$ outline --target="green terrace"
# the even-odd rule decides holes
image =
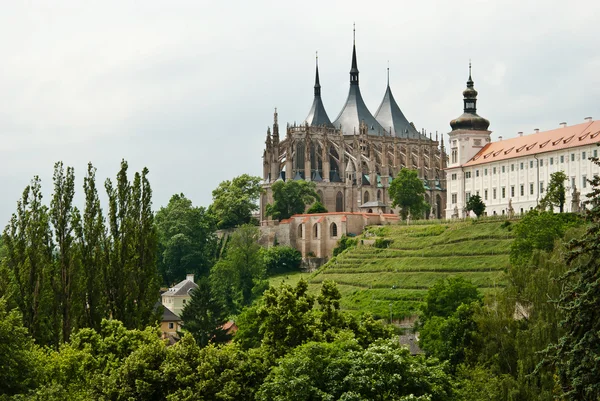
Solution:
[[[492,294],[494,289],[505,285],[505,272],[509,265],[509,252],[513,237],[509,228],[510,224],[503,221],[462,221],[437,224],[376,226],[367,228],[363,234],[357,238],[358,244],[333,258],[316,273],[290,276],[285,280],[292,284],[301,277],[305,277],[309,283],[311,292],[318,293],[322,280],[334,280],[342,293],[341,308],[357,313],[370,312],[377,317],[389,319],[391,313],[394,320],[415,315],[424,299],[427,289],[440,279],[460,275],[470,280],[485,294]],[[376,242],[387,248],[375,247]],[[278,278],[274,283],[284,278]]]

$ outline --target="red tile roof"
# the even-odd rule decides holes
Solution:
[[[470,160],[464,166],[466,167],[531,155],[588,145],[593,144],[600,143],[600,121],[587,121],[584,123],[522,136],[494,142],[488,144],[483,148]]]

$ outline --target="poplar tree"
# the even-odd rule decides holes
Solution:
[[[77,245],[75,235],[76,228],[80,225],[81,217],[79,212],[73,204],[73,200],[75,192],[75,182],[74,169],[68,166],[65,170],[62,162],[57,162],[54,167],[54,191],[50,208],[50,215],[56,243],[56,249],[54,253],[53,273],[51,279],[57,306],[55,313],[60,312],[58,319],[61,323],[62,342],[67,341],[81,311],[76,301],[76,297],[80,295],[79,291],[81,280],[81,273],[80,256]]]
[[[17,306],[23,317],[23,323],[35,340],[42,343],[49,343],[56,337],[52,332],[52,323],[51,319],[54,299],[48,277],[51,273],[53,244],[49,221],[48,208],[42,204],[41,181],[36,175],[30,185],[25,188],[21,198],[17,203],[17,211],[12,216],[9,223],[4,231],[3,238],[6,253],[4,263],[7,269],[10,282],[11,299]]]
[[[102,318],[107,317],[107,300],[105,288],[104,270],[108,263],[107,242],[105,223],[96,186],[96,168],[89,162],[87,173],[84,181],[85,205],[82,218],[82,222],[77,228],[77,241],[81,252],[82,276],[82,296],[80,300],[83,308],[82,326],[99,329]]]
[[[148,170],[144,169],[141,175],[136,172],[132,185],[127,178],[128,163],[123,160],[116,181],[116,188],[110,179],[106,179],[105,186],[109,200],[109,209],[108,220],[110,237],[107,242],[109,253],[109,262],[104,273],[105,286],[109,312],[112,317],[122,321],[128,328],[142,328],[154,319],[153,305],[158,299],[160,281],[156,265],[157,239],[151,207],[151,189],[147,178]]]

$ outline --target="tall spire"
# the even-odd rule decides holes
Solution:
[[[390,70],[389,65],[389,61],[388,59],[387,72],[387,85],[389,88],[389,74]]]
[[[320,97],[321,95],[321,89],[319,77],[318,62],[318,52],[316,52],[316,73],[315,77],[314,94],[315,97]]]
[[[310,126],[325,126],[329,128],[334,128],[326,112],[322,102],[321,95],[321,88],[319,76],[318,63],[318,51],[315,58],[316,68],[315,74],[314,97],[313,103],[305,122],[307,124]]]
[[[357,67],[356,49],[355,40],[355,23],[353,26],[353,45],[352,64],[350,72],[350,84],[353,85],[358,85],[359,81],[359,71]]]

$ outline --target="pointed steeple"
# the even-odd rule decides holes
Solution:
[[[352,63],[350,73],[350,84],[353,85],[358,85],[359,83],[359,71],[357,65],[356,49],[355,36],[355,25],[354,23],[353,30],[353,44]]]
[[[316,97],[320,97],[321,95],[321,89],[319,77],[318,60],[318,53],[317,51],[316,58],[316,72],[315,76],[314,95]]]
[[[319,76],[318,61],[318,55],[317,53],[316,58],[315,82],[314,89],[314,100],[308,115],[305,121],[309,126],[325,126],[330,128],[334,128],[325,110],[321,97],[321,88]]]
[[[336,119],[333,124],[335,127],[339,127],[343,135],[351,135],[361,131],[361,127],[363,123],[366,128],[366,133],[369,135],[381,136],[386,135],[386,131],[373,116],[367,107],[360,92],[359,83],[359,74],[357,64],[355,39],[354,37],[353,42],[352,64],[350,72],[350,87],[347,99],[343,108]]]
[[[383,127],[390,127],[390,135],[402,138],[418,139],[422,136],[406,118],[395,100],[390,87],[389,80],[389,65],[388,63],[387,74],[387,85],[383,100],[380,105],[375,114],[376,119]]]

